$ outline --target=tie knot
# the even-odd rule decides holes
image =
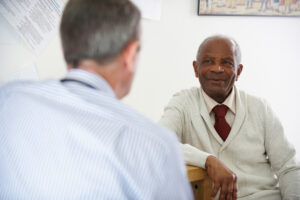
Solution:
[[[218,105],[214,107],[212,111],[214,112],[216,117],[225,117],[226,113],[227,113],[228,107],[225,105]]]

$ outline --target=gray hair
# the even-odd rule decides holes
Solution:
[[[141,16],[140,12],[136,6],[128,0],[70,0],[65,7],[60,26],[60,31],[64,55],[66,62],[76,67],[82,59],[92,59],[100,63],[108,62],[120,54],[127,44],[131,42],[139,39],[139,27]]]
[[[216,35],[208,37],[200,44],[200,45],[198,49],[196,57],[197,61],[198,61],[202,47],[204,46],[204,44],[210,40],[217,39],[224,39],[230,41],[234,44],[235,51],[235,55],[237,63],[237,64],[241,64],[241,51],[238,43],[232,38],[222,35]]]

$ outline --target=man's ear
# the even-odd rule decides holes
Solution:
[[[135,66],[135,61],[139,51],[140,47],[140,42],[137,40],[129,43],[125,48],[122,53],[123,66],[128,70],[130,71],[134,70]]]
[[[243,68],[243,65],[241,64],[239,64],[237,69],[237,73],[236,80],[237,81],[239,77],[242,72]]]
[[[193,61],[193,65],[195,76],[197,79],[199,76],[197,63],[196,61]]]
[[[73,65],[71,64],[67,64],[67,70],[71,70],[73,67]]]

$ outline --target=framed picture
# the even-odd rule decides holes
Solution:
[[[259,16],[300,16],[300,0],[198,0],[198,15],[238,15]]]

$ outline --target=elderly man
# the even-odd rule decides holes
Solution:
[[[161,118],[160,123],[176,133],[181,141],[186,162],[206,169],[214,184],[212,195],[216,199],[241,199],[245,200],[256,199],[269,200],[292,199],[300,199],[300,168],[295,159],[295,149],[286,139],[280,122],[265,101],[237,89],[234,84],[242,73],[241,54],[238,44],[230,38],[222,36],[213,36],[204,40],[199,48],[196,61],[193,62],[195,76],[199,79],[201,87],[184,90],[174,95]]]
[[[176,136],[166,129],[151,122],[118,100],[125,96],[129,92],[136,69],[135,63],[140,46],[139,34],[140,18],[140,11],[128,0],[70,0],[65,8],[60,27],[62,43],[64,54],[69,70],[65,78],[61,80],[49,80],[38,82],[16,82],[0,88],[0,199],[26,199],[30,200],[51,199],[144,199],[154,200],[161,199],[192,199],[192,192],[186,176],[184,163]]]

